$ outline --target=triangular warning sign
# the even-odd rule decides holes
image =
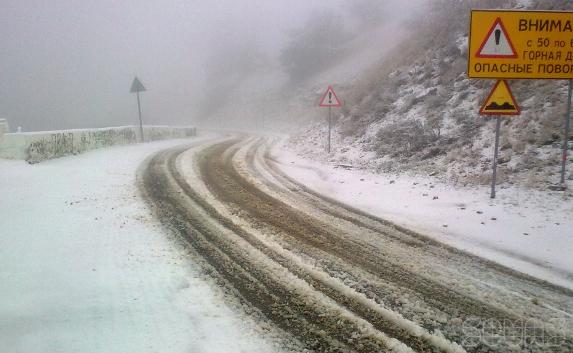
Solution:
[[[146,91],[146,89],[136,76],[133,81],[131,86],[130,93],[132,93]]]
[[[518,56],[506,29],[502,22],[501,18],[497,18],[485,38],[479,49],[475,55],[478,58],[517,58]]]
[[[480,114],[485,115],[520,115],[520,109],[506,81],[504,80],[498,80],[480,110]]]
[[[322,97],[319,104],[320,107],[339,107],[342,105],[340,101],[336,95],[332,87],[333,86],[328,86],[327,90],[326,91]]]

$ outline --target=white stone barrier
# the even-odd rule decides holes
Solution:
[[[6,119],[0,119],[0,139],[4,134],[9,133],[10,130],[9,129],[8,123]]]
[[[30,163],[37,163],[45,160],[82,153],[89,150],[116,145],[132,144],[138,142],[139,127],[130,126],[116,127],[93,129],[82,129],[51,131],[0,134],[0,158],[13,159],[23,159]],[[182,127],[162,126],[144,126],[145,141],[150,141],[179,138],[186,138],[196,136],[196,128],[187,126]]]

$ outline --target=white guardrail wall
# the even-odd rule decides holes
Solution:
[[[6,119],[0,119],[0,139],[4,133],[9,133],[9,128],[8,123]]]
[[[13,159],[23,159],[30,163],[37,163],[45,160],[82,153],[86,151],[109,146],[131,144],[139,141],[139,127],[131,126],[90,129],[81,129],[53,131],[14,133],[9,133],[8,126],[5,119],[0,119],[0,158]],[[186,138],[196,136],[196,128],[187,126],[180,127],[164,126],[144,126],[145,141],[150,141],[179,138]]]

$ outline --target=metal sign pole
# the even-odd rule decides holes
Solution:
[[[261,127],[264,132],[265,129],[266,117],[267,111],[271,110],[268,107],[266,101],[267,101],[265,98],[265,105],[263,110],[262,108],[263,115],[262,113],[262,118]]]
[[[140,100],[140,96],[138,91],[137,94],[138,110],[139,114],[140,130],[140,134],[141,142],[144,142],[143,128],[142,123],[142,118]]]
[[[561,172],[561,177],[560,182],[563,187],[565,185],[565,181],[566,165],[568,157],[568,144],[570,127],[572,98],[573,90],[573,80],[569,80],[568,100],[567,105],[567,111],[565,115],[565,129],[563,143],[563,150]]]
[[[331,151],[331,106],[328,106],[328,137],[327,150],[329,154]]]
[[[498,157],[499,139],[501,123],[501,116],[496,116],[496,130],[495,145],[494,149],[493,168],[493,172],[491,188],[491,193],[490,198],[494,199],[496,195],[496,187],[497,169]]]
[[[328,133],[326,147],[327,152],[330,154],[331,150],[331,140],[332,120],[331,113],[332,107],[339,107],[342,105],[341,102],[336,95],[332,87],[333,86],[328,86],[326,91],[320,100],[319,107],[328,107]]]

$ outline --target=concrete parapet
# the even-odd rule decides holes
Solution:
[[[83,129],[39,132],[13,133],[7,133],[0,137],[0,158],[15,159],[23,159],[31,163],[36,163],[46,160],[64,156],[78,154],[86,151],[109,146],[135,143],[138,141],[137,134],[139,128],[131,126],[117,127],[95,129]],[[144,126],[145,141],[151,141],[196,136],[196,127]]]
[[[8,133],[10,132],[8,123],[6,119],[0,119],[0,137],[6,133]]]

